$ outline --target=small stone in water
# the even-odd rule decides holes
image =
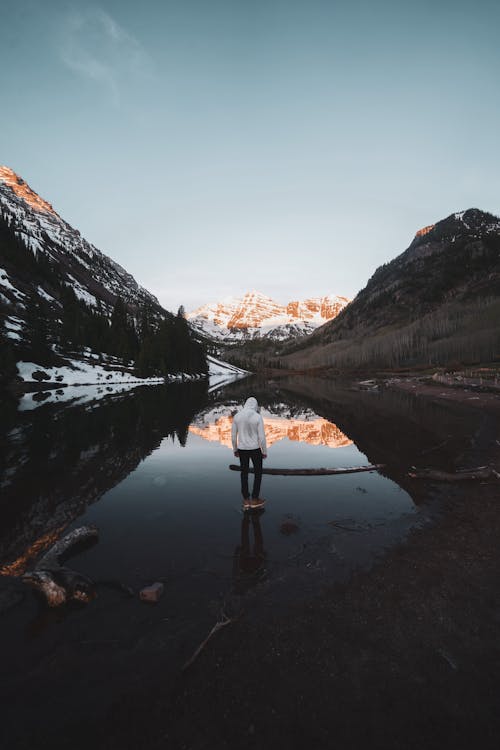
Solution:
[[[281,524],[280,528],[280,532],[285,535],[289,535],[295,533],[299,530],[299,526],[294,521],[286,520]]]
[[[141,590],[139,595],[141,600],[154,603],[159,600],[163,593],[164,587],[163,583],[159,582],[156,582],[151,585],[146,587]]]

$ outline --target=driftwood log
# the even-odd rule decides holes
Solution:
[[[270,475],[301,476],[338,475],[372,471],[384,468],[385,464],[377,464],[358,467],[334,468],[299,468],[295,469],[277,468],[263,468],[262,473]],[[232,464],[228,468],[233,471],[241,471],[241,466]],[[249,473],[254,473],[254,469],[249,467]]]
[[[98,536],[98,530],[96,526],[91,525],[78,528],[68,533],[52,546],[39,560],[32,571],[28,571],[22,576],[21,580],[39,591],[45,598],[49,607],[56,607],[71,601],[88,602],[95,596],[95,585],[93,581],[82,574],[61,565],[63,558],[73,553],[77,548],[97,540]]]
[[[59,540],[39,559],[36,565],[36,569],[51,569],[59,567],[63,561],[62,558],[69,553],[74,552],[76,546],[85,545],[98,539],[98,528],[94,525],[87,525],[73,530]]]
[[[413,479],[428,479],[438,481],[442,481],[453,482],[467,480],[477,480],[500,479],[500,474],[491,467],[485,466],[453,472],[448,472],[435,469],[417,469],[413,467],[408,473],[408,476]]]

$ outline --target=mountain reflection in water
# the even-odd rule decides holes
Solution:
[[[317,446],[321,445],[334,448],[350,446],[352,442],[336,425],[317,415],[313,412],[305,413],[302,418],[288,416],[279,416],[263,409],[261,413],[263,418],[267,443],[269,448],[275,443],[286,438],[295,442],[301,442]],[[190,433],[197,435],[208,441],[217,442],[227,447],[232,448],[231,434],[233,415],[225,415],[218,417],[212,413],[203,416],[202,420],[197,419],[189,428]]]
[[[198,564],[218,569],[213,556],[232,548],[240,532],[235,527],[235,513],[241,513],[239,478],[227,470],[232,458],[230,435],[232,417],[249,395],[255,395],[262,407],[270,449],[267,466],[355,466],[371,463],[385,463],[384,472],[342,477],[265,477],[262,494],[269,500],[260,527],[274,565],[287,563],[306,540],[309,553],[303,557],[306,572],[310,554],[324,561],[324,570],[340,575],[402,537],[417,520],[416,508],[425,505],[425,486],[409,480],[406,469],[423,455],[426,465],[447,467],[477,427],[471,417],[466,422],[449,407],[424,406],[406,394],[356,392],[319,379],[296,379],[268,382],[250,378],[209,394],[203,382],[145,388],[95,403],[69,408],[48,404],[28,413],[5,408],[0,428],[2,487],[0,538],[0,572],[5,576],[22,574],[46,548],[52,545],[70,526],[94,521],[102,531],[101,544],[81,558],[90,576],[115,564],[121,577],[130,580],[136,570],[147,571],[139,583],[158,574],[158,568],[190,570]],[[289,520],[298,527],[297,533],[286,539],[278,530]],[[339,523],[359,532],[340,535],[330,523]],[[294,563],[294,575],[303,567]]]
[[[0,474],[1,478],[0,575],[21,575],[44,550],[54,544],[68,526],[109,490],[130,474],[144,458],[157,448],[165,437],[177,440],[182,446],[186,443],[189,425],[195,414],[207,403],[207,385],[203,382],[142,388],[81,406],[43,406],[35,411],[19,412],[14,408],[7,411],[1,434]]]

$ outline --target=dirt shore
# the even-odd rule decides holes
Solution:
[[[498,393],[490,392],[473,388],[450,387],[437,382],[428,382],[430,379],[423,380],[417,377],[410,377],[403,379],[390,379],[388,387],[431,400],[452,402],[459,403],[478,409],[489,410],[495,412],[500,411],[500,396]]]
[[[497,748],[500,729],[498,703],[500,692],[500,491],[499,482],[470,482],[428,484],[426,494],[440,504],[443,511],[436,524],[413,532],[408,541],[385,556],[369,572],[357,572],[347,584],[330,587],[311,601],[298,601],[290,611],[261,622],[244,615],[215,636],[188,670],[164,681],[160,674],[119,700],[105,720],[98,723],[65,724],[36,747],[115,748],[258,749],[279,747],[362,749]],[[483,394],[466,406],[483,409],[486,427],[464,458],[471,465],[488,463],[500,471],[500,397]],[[421,386],[417,388],[421,398],[464,398],[464,394],[453,392],[443,396],[445,389]],[[416,390],[410,381],[398,387]]]

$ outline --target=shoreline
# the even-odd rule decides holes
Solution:
[[[430,400],[443,400],[464,403],[475,408],[491,408],[495,410],[500,410],[500,388],[496,386],[490,388],[487,383],[482,385],[463,382],[446,383],[439,380],[433,380],[428,367],[422,367],[420,375],[417,367],[403,372],[397,370],[391,371],[364,370],[348,372],[333,371],[326,367],[319,367],[308,370],[287,370],[265,369],[255,374],[271,379],[280,379],[290,377],[311,377],[321,379],[336,379],[358,385],[363,389],[363,383],[372,383],[374,389],[383,387],[410,393],[419,397],[424,397]],[[438,368],[432,370],[433,375],[439,372]]]
[[[463,404],[473,408],[485,409],[487,408],[496,411],[500,411],[500,393],[486,390],[479,390],[468,385],[461,386],[455,385],[447,385],[439,382],[433,383],[420,382],[418,378],[410,377],[408,379],[397,382],[393,379],[386,382],[386,387],[406,392],[410,392],[418,397],[426,398],[432,400],[450,401]]]

